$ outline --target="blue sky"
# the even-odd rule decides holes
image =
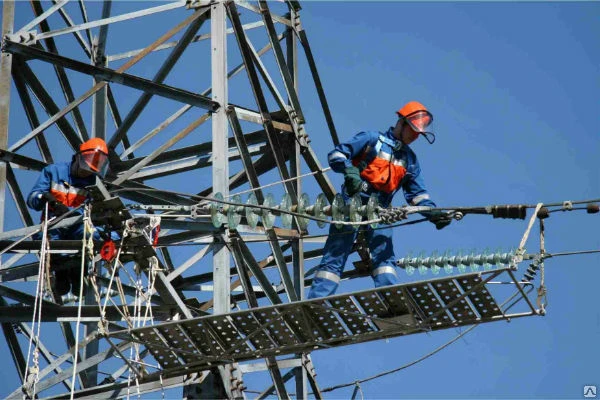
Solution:
[[[433,113],[437,142],[431,146],[421,139],[412,146],[418,155],[429,190],[439,206],[551,202],[599,198],[600,180],[598,165],[600,118],[600,49],[597,44],[600,4],[589,2],[305,2],[302,17],[314,50],[340,138],[368,129],[383,130],[394,123],[394,111],[407,101],[415,99],[427,105]],[[366,398],[581,398],[583,385],[600,383],[597,339],[600,332],[600,315],[595,306],[599,298],[594,283],[600,272],[598,254],[549,259],[546,264],[549,306],[547,316],[482,325],[440,353],[406,370],[361,385]],[[457,335],[458,331],[451,330],[312,353],[323,387],[356,380],[398,367],[422,356]],[[440,232],[427,225],[398,229],[395,233],[396,256],[449,250],[516,247],[527,225],[522,221],[495,220],[484,216],[469,216]],[[554,213],[546,224],[546,249],[553,252],[599,248],[597,215]],[[349,398],[353,387],[333,392],[331,398]],[[535,228],[527,248],[533,251],[539,244]],[[325,157],[326,146],[314,146]],[[367,277],[359,285],[372,285]],[[321,129],[311,124],[309,132]],[[523,262],[519,274],[528,266]],[[341,176],[332,178],[341,184]],[[404,200],[397,196],[396,205]]]
[[[598,158],[600,147],[600,49],[598,45],[600,4],[591,2],[328,2],[313,1],[302,3],[301,20],[308,34],[339,136],[342,140],[361,130],[384,130],[395,122],[395,111],[409,100],[420,100],[432,110],[437,141],[433,146],[420,139],[412,147],[418,155],[428,189],[439,206],[480,206],[493,204],[557,202],[600,198]],[[582,398],[583,385],[600,385],[599,360],[600,313],[597,308],[600,258],[597,254],[551,258],[545,263],[549,305],[547,315],[482,325],[440,353],[410,368],[361,385],[365,399],[411,398]],[[313,359],[321,388],[358,380],[409,363],[455,337],[460,331],[449,330],[313,352]],[[525,229],[525,221],[497,220],[487,216],[468,216],[440,232],[428,223],[395,230],[396,255],[477,249],[516,248]],[[599,249],[598,216],[575,211],[552,214],[546,225],[546,248],[549,253]],[[323,165],[332,146],[306,63],[300,62],[300,95],[311,143]],[[369,277],[342,283],[339,293],[373,287]],[[265,387],[266,375],[245,375],[247,388],[260,391]],[[12,388],[17,379],[13,369],[0,370],[0,382]],[[350,398],[352,387],[328,393],[326,398]],[[141,45],[111,42],[111,54]],[[124,105],[136,100],[117,87],[115,92]],[[314,201],[318,190],[313,181],[307,180],[305,189]],[[535,227],[527,247],[532,253],[539,245]],[[173,85],[184,79],[185,69],[168,79]],[[139,66],[131,72],[152,76],[153,70]],[[188,90],[205,90],[210,79],[196,84]],[[189,193],[188,180],[171,184]],[[132,3],[116,2],[116,9],[125,12]],[[330,173],[330,178],[338,188],[343,177]],[[0,345],[0,357],[9,357],[5,343]],[[403,197],[397,195],[394,205],[403,205]],[[153,128],[152,114],[144,123]],[[311,233],[321,232],[311,223]],[[518,275],[523,274],[526,263],[522,263]],[[22,177],[32,181],[35,176],[30,174]],[[405,280],[423,279],[415,275]]]

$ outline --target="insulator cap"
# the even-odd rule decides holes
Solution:
[[[540,219],[545,219],[549,217],[550,216],[548,208],[544,207],[541,207],[537,214],[537,217]]]
[[[531,267],[527,269],[527,274],[532,275],[530,276],[535,276],[537,274],[536,270]]]
[[[536,271],[540,269],[539,265],[535,264],[530,264],[530,268],[534,271]]]
[[[588,214],[594,214],[599,212],[600,211],[600,207],[598,204],[594,203],[588,203],[586,207],[586,210]]]

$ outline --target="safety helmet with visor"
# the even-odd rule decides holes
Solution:
[[[101,178],[104,178],[108,170],[109,165],[108,152],[107,146],[104,140],[100,138],[93,138],[81,144],[79,151],[76,155],[76,165],[79,170],[91,172]]]
[[[427,130],[433,121],[433,116],[424,105],[416,101],[411,101],[402,107],[397,113],[399,117],[404,119],[413,130],[417,133],[424,136],[427,141],[431,144],[434,144],[436,138],[434,133]]]

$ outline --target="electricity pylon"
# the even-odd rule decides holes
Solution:
[[[334,189],[311,145],[298,90],[301,59],[319,102],[333,145],[339,142],[304,27],[298,2],[180,0],[166,3],[59,1],[3,2],[3,34],[0,86],[0,211],[2,266],[0,277],[0,321],[21,382],[8,397],[50,397],[68,391],[79,397],[121,397],[131,393],[146,393],[183,386],[185,398],[244,397],[244,373],[267,371],[272,382],[261,394],[289,398],[289,379],[295,378],[294,395],[305,399],[310,384],[313,395],[321,397],[309,351],[322,348],[512,317],[488,294],[485,283],[504,272],[516,281],[508,267],[473,275],[304,302],[305,261],[322,255],[322,242],[305,248],[306,220],[295,217],[291,227],[273,225],[270,212],[262,212],[260,224],[242,208],[216,209],[214,199],[239,203],[239,192],[253,192],[251,204],[263,205],[278,212],[308,208],[302,185],[323,193],[313,207],[313,216],[323,216],[329,201],[334,212],[341,213]],[[118,229],[123,239],[113,248],[103,243],[83,243],[95,248],[89,253],[80,242],[39,240],[36,234],[47,228],[26,205],[26,196],[42,167],[70,156],[90,137],[103,137],[110,147],[111,173],[91,190],[92,204],[83,211],[94,223]],[[57,297],[51,293],[50,271],[81,261],[87,273],[84,298]],[[286,201],[277,207],[262,190],[275,181]],[[369,252],[357,245],[360,258],[354,276],[368,273]],[[81,223],[76,216],[48,224]],[[536,314],[530,302],[530,309],[517,317]],[[435,260],[427,260],[422,268],[435,266]]]
[[[258,200],[264,200],[260,186],[278,179],[285,181],[280,187],[295,201],[301,188],[298,176],[306,165],[322,191],[331,199],[335,193],[309,143],[298,93],[298,59],[303,51],[334,142],[337,138],[307,37],[300,22],[298,3],[183,1],[163,3],[82,2],[4,2],[0,119],[0,184],[3,208],[0,213],[4,227],[3,241],[23,238],[23,227],[38,227],[36,217],[26,206],[26,197],[39,171],[47,164],[69,158],[88,137],[105,137],[110,149],[111,173],[100,187],[107,198],[113,196],[138,205],[193,206],[216,191],[227,195],[236,188],[254,188]],[[230,242],[247,251],[244,230],[217,230],[201,218],[188,223],[162,217],[160,244],[143,257],[158,259],[153,303],[158,319],[184,319],[209,313],[228,314],[232,303],[231,261]],[[79,356],[77,389],[82,393],[115,393],[123,390],[120,367],[103,372],[109,379],[98,376],[99,359],[118,358],[131,344],[102,345],[96,322],[86,324],[86,344]],[[265,237],[267,252],[271,253],[285,287],[286,302],[302,298],[304,246],[295,229],[259,228],[248,230],[252,237]],[[32,320],[31,288],[12,290],[2,287],[2,302],[13,309],[4,331],[21,378],[27,383],[28,361],[14,330]],[[3,260],[3,282],[33,280],[38,274],[37,261],[22,252],[34,252],[35,241],[24,251],[29,239],[12,248],[22,250]],[[42,304],[42,320],[58,322],[68,349],[74,346],[72,305]],[[232,364],[214,368],[213,391],[224,390],[229,397],[242,396],[241,371]],[[71,390],[64,358],[51,356],[52,344],[42,338],[43,360],[38,364]],[[167,384],[156,379],[142,384],[142,392],[187,384],[186,396],[196,397],[194,383],[202,382],[207,373],[192,372]],[[296,362],[286,364],[297,380],[297,395],[305,397],[308,358],[299,354]],[[263,363],[273,378],[278,394],[287,396],[277,360],[273,356]],[[32,396],[54,386],[43,368]],[[183,258],[173,252],[174,244],[194,242],[196,247]],[[261,261],[245,250],[242,260],[232,257],[236,263],[268,264],[269,255]],[[113,313],[121,303],[101,318],[113,324],[123,317]],[[189,295],[188,291],[212,286],[212,294]],[[171,311],[162,316],[157,309],[164,306]],[[94,304],[93,295],[87,293],[87,304]],[[194,199],[181,193],[198,195]],[[294,265],[289,273],[287,263]]]

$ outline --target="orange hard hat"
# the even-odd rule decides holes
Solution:
[[[432,132],[428,132],[427,129],[433,121],[433,116],[424,105],[416,101],[410,101],[397,111],[398,116],[405,119],[405,120],[416,133],[423,135],[431,145],[435,140],[435,134]]]
[[[95,174],[102,178],[106,175],[109,166],[108,153],[108,149],[104,140],[100,138],[93,138],[81,144],[79,153],[76,156],[77,168],[81,170],[90,172]]]
[[[103,139],[95,137],[93,138],[88,140],[80,145],[80,152],[82,152],[92,150],[98,150],[108,155],[108,148],[106,143]]]
[[[397,112],[400,116],[405,117],[409,115],[418,111],[424,111],[428,112],[427,108],[422,104],[419,102],[415,101],[411,101],[406,104],[400,109]]]

